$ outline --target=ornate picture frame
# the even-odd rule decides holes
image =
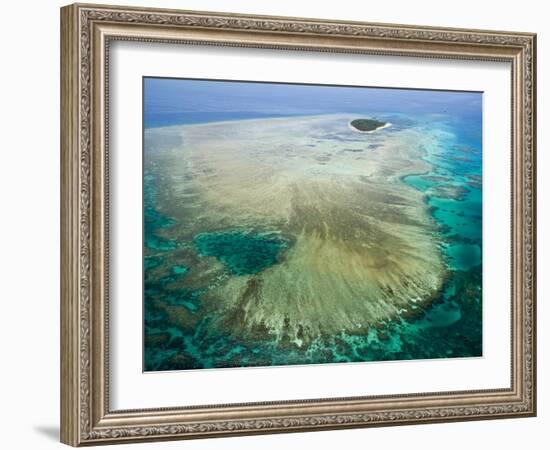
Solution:
[[[536,415],[536,157],[536,35],[529,33],[441,28],[234,14],[75,4],[61,8],[61,442],[74,446],[159,440],[318,430],[532,416]],[[109,46],[116,41],[129,41],[342,53],[483,61],[503,61],[511,64],[511,160],[511,247],[511,383],[509,388],[371,396],[305,400],[265,401],[221,405],[129,410],[111,410],[109,398],[109,182]]]

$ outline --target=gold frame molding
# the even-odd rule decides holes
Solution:
[[[173,439],[319,430],[328,429],[532,416],[536,415],[536,382],[535,287],[536,242],[535,179],[536,34],[527,33],[442,28],[204,12],[75,4],[61,8],[61,441],[72,446]],[[112,411],[109,407],[108,374],[108,108],[108,79],[109,45],[114,40],[192,44],[443,58],[506,61],[512,66],[512,179],[512,294],[511,298],[512,324],[511,386],[506,389],[311,400],[146,410]]]

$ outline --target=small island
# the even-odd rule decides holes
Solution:
[[[391,124],[373,119],[355,119],[350,122],[350,126],[353,130],[365,133],[369,133],[379,129],[388,127]]]

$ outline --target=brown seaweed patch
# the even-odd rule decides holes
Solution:
[[[330,156],[317,156],[314,158],[318,161],[323,162],[327,162],[331,160]]]
[[[453,149],[459,152],[470,154],[477,153],[478,151],[474,148],[469,146],[463,145],[455,145],[454,144]]]
[[[468,180],[466,184],[471,187],[479,189],[481,189],[482,185],[482,176],[480,175],[474,174],[470,174],[466,176]]]
[[[165,348],[170,340],[170,333],[146,333],[144,337],[144,341],[145,347],[154,347]]]
[[[435,182],[440,183],[445,183],[450,181],[451,179],[447,177],[438,175],[425,175],[421,178],[427,181]]]
[[[429,190],[429,194],[435,196],[442,198],[457,200],[463,200],[470,190],[462,186],[446,185],[439,185],[433,187]]]
[[[181,329],[193,329],[197,324],[199,319],[197,315],[191,312],[186,308],[182,306],[171,305],[161,300],[153,300],[153,305],[155,309],[163,310],[167,315],[167,319],[168,323]]]

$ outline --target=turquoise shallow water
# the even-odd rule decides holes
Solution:
[[[364,333],[343,333],[318,339],[306,347],[264,339],[251,343],[226,334],[211,325],[216,319],[216,310],[204,309],[203,298],[215,285],[181,289],[177,282],[187,276],[190,268],[177,262],[176,253],[185,248],[198,258],[215,258],[226,268],[219,282],[226,277],[256,274],[281,261],[292,243],[275,230],[230,229],[198,234],[188,241],[163,238],[163,232],[176,224],[174,220],[159,213],[155,207],[158,174],[145,158],[144,195],[145,250],[144,267],[144,369],[150,371],[227,367],[398,360],[482,356],[482,178],[481,119],[479,115],[458,117],[439,116],[419,121],[417,115],[393,114],[391,120],[395,131],[412,126],[436,136],[433,144],[425,148],[425,159],[433,167],[429,172],[406,176],[402,181],[422,192],[431,215],[438,226],[434,238],[438,242],[450,273],[440,296],[429,306],[413,306],[415,314],[385,323]],[[171,305],[185,311],[174,318]]]
[[[193,241],[200,256],[214,256],[226,265],[233,275],[248,275],[258,273],[277,262],[280,251],[288,246],[287,242],[276,233],[256,233],[240,230],[231,230],[220,232],[198,234]]]

